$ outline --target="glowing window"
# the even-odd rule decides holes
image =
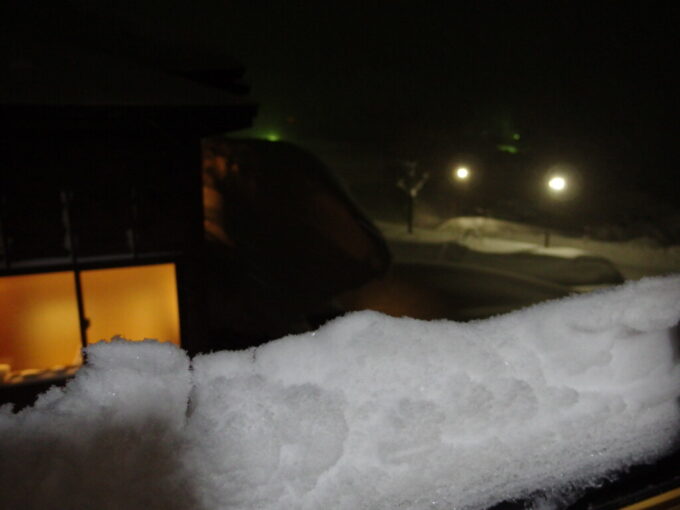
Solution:
[[[33,380],[63,377],[72,374],[82,362],[80,333],[74,273],[70,272],[53,273],[0,278],[0,383],[18,383]],[[180,344],[179,315],[174,264],[155,265],[81,271],[81,277],[84,311],[89,323],[87,331],[88,343],[119,336],[132,340],[151,338]]]
[[[141,340],[148,338],[180,344],[179,324],[179,312],[177,299],[175,269],[174,264],[154,265],[82,271],[81,276],[85,315],[90,323],[87,333],[88,342],[92,343],[102,340],[109,340],[116,335],[132,340]]]
[[[12,383],[12,377],[18,381],[45,376],[50,372],[59,372],[81,363],[80,349],[81,345],[74,278],[71,272],[54,273],[23,276],[0,277],[0,363],[1,379]]]

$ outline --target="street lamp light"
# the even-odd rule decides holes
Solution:
[[[550,191],[551,192],[556,195],[561,194],[566,191],[567,185],[567,181],[565,177],[561,175],[557,174],[553,174],[547,181],[547,185]],[[550,231],[546,228],[544,235],[544,246],[547,247],[550,245]]]
[[[472,175],[472,171],[469,166],[461,163],[451,167],[449,175],[449,180],[455,190],[455,204],[452,204],[451,212],[456,215],[460,215],[466,209],[465,202],[470,198],[465,196],[472,185],[471,181]]]
[[[458,180],[464,181],[468,179],[470,176],[470,172],[468,168],[463,166],[460,166],[454,170],[454,178]]]
[[[567,185],[567,182],[565,178],[559,175],[555,175],[550,178],[548,182],[548,186],[552,191],[557,192],[561,192],[565,190]]]

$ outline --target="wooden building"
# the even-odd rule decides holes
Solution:
[[[383,240],[316,159],[290,144],[226,139],[224,134],[250,126],[257,108],[247,97],[240,67],[174,72],[119,56],[39,38],[2,45],[0,85],[0,387],[35,392],[74,373],[82,362],[82,346],[118,336],[136,340],[151,338],[176,343],[191,352],[245,347],[291,332],[300,331],[336,312],[328,304],[335,294],[359,285],[387,268],[388,255]],[[1,400],[21,400],[13,396]]]

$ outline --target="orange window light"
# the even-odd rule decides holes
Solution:
[[[4,372],[12,371],[49,370],[55,367],[81,364],[79,325],[74,278],[71,272],[54,273],[0,278],[0,365],[4,365]]]
[[[142,340],[147,337],[180,345],[179,320],[179,311],[177,297],[177,290],[174,264],[154,265],[82,271],[81,277],[85,315],[90,323],[87,333],[88,342],[92,343],[102,340],[109,340],[116,335],[131,340]]]

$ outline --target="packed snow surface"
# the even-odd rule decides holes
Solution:
[[[88,351],[88,363],[64,390],[54,388],[41,396],[35,406],[15,414],[6,406],[0,413],[0,507],[10,509],[318,509],[477,509],[511,498],[529,497],[539,491],[553,494],[597,482],[628,465],[649,461],[673,449],[679,424],[680,369],[677,325],[680,318],[680,276],[644,279],[609,290],[550,302],[504,316],[472,323],[397,319],[371,312],[357,312],[330,322],[315,332],[286,338],[243,352],[219,352],[190,359],[180,350],[168,344],[115,342],[95,344]]]
[[[560,258],[565,260],[586,258],[594,262],[596,258],[603,259],[616,266],[626,279],[637,279],[645,276],[675,273],[680,270],[680,246],[661,247],[648,239],[637,239],[626,241],[602,241],[584,237],[571,237],[556,231],[550,232],[550,247],[543,247],[546,234],[549,230],[524,224],[485,217],[458,217],[447,220],[435,228],[415,228],[413,235],[409,235],[403,225],[381,222],[377,223],[383,234],[389,241],[437,244],[443,245],[450,244],[467,247],[472,251],[472,255],[487,254],[499,254],[521,256],[528,258],[532,256]],[[482,259],[480,262],[483,266],[488,260]]]

